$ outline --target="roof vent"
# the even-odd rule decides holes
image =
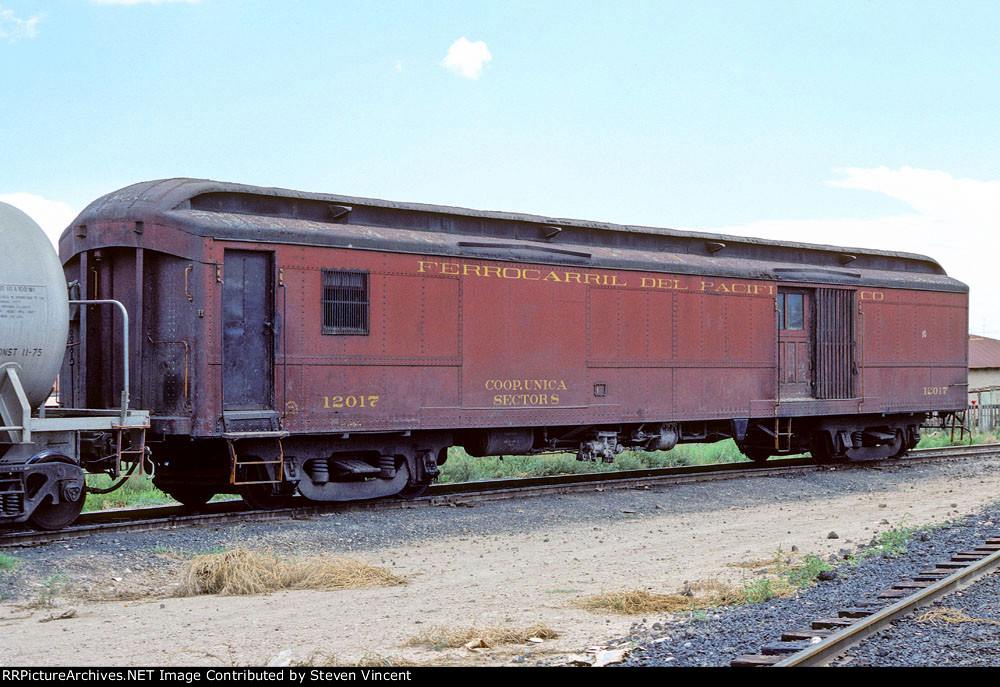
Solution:
[[[330,205],[329,207],[333,221],[339,220],[345,217],[353,210],[353,206],[339,205]]]

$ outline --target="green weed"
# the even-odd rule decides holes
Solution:
[[[786,596],[789,592],[788,586],[781,581],[764,577],[744,585],[741,591],[742,604],[752,604],[759,603],[782,596]]]
[[[35,598],[29,605],[29,607],[40,608],[49,608],[53,606],[55,598],[65,590],[69,578],[64,573],[56,573],[47,578]]]
[[[131,507],[167,504],[175,502],[167,494],[155,488],[150,480],[144,477],[134,477],[127,480],[121,488],[109,494],[100,494],[88,493],[83,510],[86,512]],[[107,475],[87,475],[87,483],[89,487],[102,489],[110,486],[113,482]]]
[[[17,558],[4,553],[0,553],[0,570],[5,571],[14,571],[21,561]]]
[[[818,577],[820,573],[827,570],[831,570],[833,566],[825,562],[816,555],[810,554],[803,557],[799,564],[788,568],[782,573],[785,578],[793,587],[801,588],[812,584]]]
[[[906,553],[910,541],[915,534],[927,528],[923,527],[913,527],[905,526],[902,521],[898,526],[875,537],[869,546],[857,552],[850,560],[852,567],[856,566],[865,559],[878,555],[893,558]]]

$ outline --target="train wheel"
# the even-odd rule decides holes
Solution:
[[[47,530],[59,530],[72,524],[79,516],[84,506],[86,498],[86,486],[82,469],[80,472],[80,480],[83,487],[75,487],[64,484],[60,489],[59,498],[60,502],[55,505],[51,496],[46,497],[35,509],[29,517],[29,523],[40,529]],[[50,455],[37,462],[43,463],[56,462],[74,464],[70,459],[60,455]],[[37,485],[33,488],[29,481],[28,488],[28,495],[32,497],[38,493],[41,485]]]
[[[86,498],[86,491],[82,489],[76,499],[66,498],[65,489],[58,504],[53,504],[51,497],[47,497],[32,513],[28,520],[31,524],[42,530],[59,530],[71,525],[79,516],[82,511]]]
[[[62,499],[59,504],[53,504],[51,498],[48,498],[34,510],[29,518],[31,524],[43,530],[59,530],[71,525],[79,516],[82,511],[86,498],[85,492],[81,491],[79,498],[75,500]]]
[[[748,448],[742,451],[751,461],[760,464],[765,463],[770,458],[772,454],[769,450],[760,448]]]
[[[215,495],[215,491],[195,488],[175,488],[165,492],[172,498],[188,508],[197,508],[203,506]]]
[[[443,447],[438,453],[437,457],[430,451],[422,452],[417,456],[416,469],[416,477],[411,477],[406,486],[397,495],[404,499],[412,499],[423,495],[439,473],[437,466],[447,460],[447,448]]]
[[[909,449],[903,429],[896,429],[896,437],[891,446],[891,452],[889,457],[895,459],[902,458],[907,454]]]
[[[248,485],[243,487],[240,494],[245,503],[254,510],[275,510],[288,506],[293,495],[280,489],[280,485],[262,484],[260,485]]]
[[[242,485],[240,494],[245,503],[251,508],[257,510],[276,510],[287,506],[293,496],[293,492],[287,489],[287,485],[280,483],[275,484],[265,481],[271,479],[265,465],[248,465],[246,469],[244,481],[261,483]],[[260,460],[252,456],[248,460]]]
[[[810,439],[810,453],[817,463],[824,464],[834,463],[834,453],[833,440],[828,431],[818,431],[813,433]]]
[[[398,493],[398,496],[404,499],[413,499],[422,496],[431,483],[431,479],[417,483],[409,484]]]

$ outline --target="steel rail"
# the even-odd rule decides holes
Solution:
[[[946,456],[952,454],[957,454],[957,456],[986,454],[996,452],[1000,452],[1000,443],[985,443],[981,444],[973,444],[920,449],[912,449],[908,452],[907,457],[900,459],[894,459],[906,461],[913,458]]]
[[[729,479],[745,476],[773,476],[820,469],[809,459],[796,458],[774,461],[763,467],[748,463],[715,464],[669,468],[620,471],[613,473],[592,473],[531,478],[517,478],[450,484],[432,485],[423,496],[412,499],[391,498],[358,502],[308,502],[303,499],[289,507],[271,510],[248,510],[241,498],[207,503],[195,513],[181,505],[153,506],[129,509],[114,509],[84,513],[77,524],[57,531],[18,530],[0,533],[0,548],[15,546],[30,546],[47,542],[81,538],[97,532],[110,531],[143,531],[231,521],[270,520],[281,518],[377,510],[395,510],[470,504],[476,502],[513,499],[537,495],[591,491],[597,489],[632,489],[658,485]]]
[[[841,630],[812,646],[776,663],[771,667],[812,667],[825,665],[869,637],[884,629],[896,619],[920,607],[930,604],[941,597],[966,587],[1000,566],[1000,551],[997,551],[928,587],[893,604],[870,616]]]
[[[899,466],[944,458],[958,458],[1000,452],[1000,443],[971,447],[953,447],[913,451],[911,458],[818,465],[810,458],[789,458],[773,459],[762,465],[746,462],[658,468],[524,478],[514,478],[431,485],[423,496],[415,499],[385,499],[361,502],[295,502],[289,507],[266,511],[249,510],[239,498],[210,502],[195,513],[181,505],[164,505],[90,512],[83,514],[76,525],[53,532],[26,530],[0,531],[0,547],[30,546],[48,542],[82,538],[101,531],[144,531],[243,520],[263,521],[289,517],[306,517],[323,514],[458,505],[547,494],[582,492],[602,488],[622,489],[730,479],[738,477],[769,476],[835,469],[859,469]]]

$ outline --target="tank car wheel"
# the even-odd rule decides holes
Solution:
[[[54,504],[51,497],[46,497],[35,509],[29,517],[28,522],[38,528],[44,530],[58,530],[67,527],[77,520],[85,504],[86,498],[86,487],[85,483],[77,495],[75,489],[70,492],[65,488],[61,490],[59,504]],[[67,458],[56,455],[50,455],[37,462],[58,462],[75,464]]]
[[[254,510],[276,510],[287,506],[291,500],[294,494],[284,483],[275,484],[266,482],[257,484],[248,484],[240,487],[240,494],[245,503]],[[249,465],[243,478],[247,481],[262,481],[270,479],[265,466],[261,465]],[[255,459],[252,455],[249,459]]]
[[[81,490],[79,498],[75,500],[62,499],[59,504],[52,504],[51,497],[47,499],[34,510],[29,518],[29,522],[36,527],[43,530],[59,530],[71,525],[79,516],[84,506],[86,498],[86,492]]]

